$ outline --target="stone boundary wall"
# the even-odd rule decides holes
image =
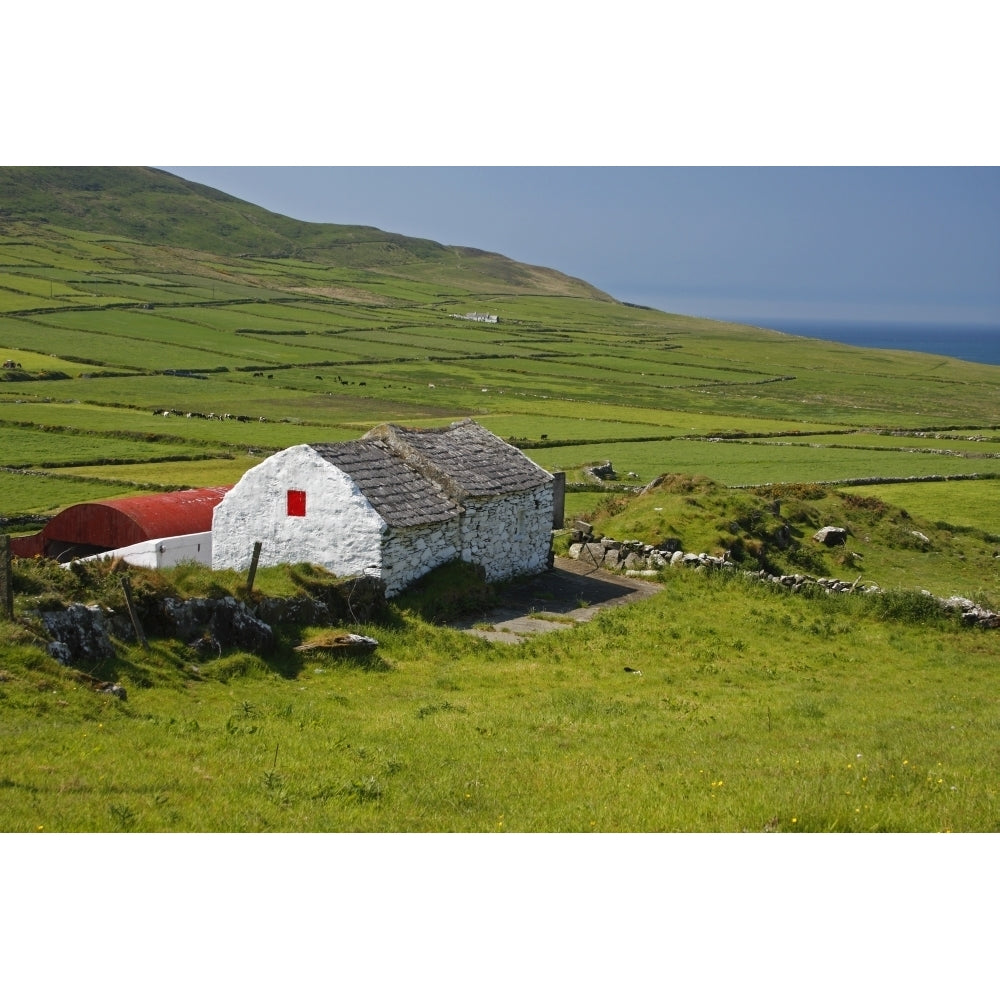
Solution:
[[[884,590],[874,583],[863,584],[860,576],[852,582],[797,573],[776,575],[763,570],[741,570],[724,556],[684,552],[678,540],[671,539],[654,546],[635,540],[621,541],[606,537],[597,540],[574,542],[569,549],[569,557],[593,564],[597,568],[624,573],[631,576],[659,576],[662,570],[672,567],[739,571],[750,577],[795,591],[808,587],[820,588],[832,593],[878,593]],[[948,598],[935,598],[942,607],[959,613],[966,624],[1000,629],[1000,614],[979,605],[965,597],[953,596]],[[576,529],[584,535],[587,526]]]

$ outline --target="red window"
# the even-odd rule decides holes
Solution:
[[[288,516],[305,516],[306,512],[306,492],[301,490],[287,490],[287,512]]]

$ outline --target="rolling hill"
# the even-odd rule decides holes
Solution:
[[[0,222],[24,222],[121,237],[152,244],[228,256],[291,258],[329,265],[363,266],[393,273],[408,266],[434,264],[475,275],[481,288],[495,282],[496,289],[508,287],[606,300],[611,298],[585,283],[548,269],[521,264],[505,257],[472,248],[444,246],[433,241],[389,233],[370,227],[301,222],[269,211],[216,190],[149,167],[0,167]]]

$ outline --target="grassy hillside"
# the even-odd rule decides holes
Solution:
[[[997,631],[965,630],[914,594],[922,588],[1000,602],[1000,368],[927,355],[856,348],[626,305],[573,278],[490,254],[366,228],[301,223],[147,168],[0,169],[0,361],[0,489],[2,530],[25,531],[72,502],[184,487],[229,484],[271,452],[298,443],[354,438],[381,421],[432,427],[470,415],[570,481],[567,509],[609,535],[653,542],[676,535],[690,551],[729,549],[743,563],[870,581],[910,595],[878,602],[780,593],[730,577],[668,570],[657,598],[508,650],[434,627],[401,603],[371,629],[381,642],[377,658],[350,665],[294,651],[313,631],[289,625],[269,658],[228,650],[206,660],[180,642],[155,638],[149,650],[117,642],[114,656],[74,674],[47,656],[33,611],[66,598],[58,565],[18,566],[14,622],[0,625],[0,820],[2,829],[711,830],[997,830],[995,747]],[[810,542],[814,529],[830,521],[850,527],[850,546],[833,552]],[[93,693],[94,678],[124,683],[128,702]],[[120,600],[117,578],[77,600]],[[587,470],[610,460],[618,478],[601,484]],[[497,325],[458,318],[471,311],[499,314]],[[200,579],[203,590],[222,591],[233,581]]]
[[[309,223],[282,216],[216,190],[149,167],[0,167],[0,223],[19,221],[130,239],[144,243],[231,256],[289,257],[331,265],[394,268],[438,264],[470,271],[487,283],[530,289],[537,286],[606,298],[586,284],[545,269],[523,265],[498,255],[470,248],[446,247],[433,241],[384,232],[373,227]]]

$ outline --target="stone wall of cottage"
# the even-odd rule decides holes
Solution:
[[[323,459],[308,445],[299,445],[275,454],[249,470],[214,509],[212,568],[248,569],[256,541],[262,542],[259,566],[305,562],[320,565],[337,575],[380,575],[382,537],[387,525],[349,476]],[[304,514],[289,514],[289,490],[303,494]]]
[[[380,576],[384,582],[386,596],[391,597],[403,590],[407,585],[436,567],[457,558],[483,566],[488,580],[495,581],[522,574],[541,572],[548,567],[552,528],[553,502],[551,485],[546,484],[533,491],[484,500],[466,500],[464,513],[460,519],[435,525],[389,529],[383,540]]]
[[[488,580],[501,580],[517,575],[543,571],[548,567],[553,519],[553,490],[550,482],[523,493],[481,500],[466,500],[461,533],[461,559],[484,566]]]
[[[383,538],[379,573],[384,583],[386,596],[391,597],[403,590],[408,584],[435,568],[460,556],[460,529],[458,518],[445,522],[408,528],[391,528]]]

